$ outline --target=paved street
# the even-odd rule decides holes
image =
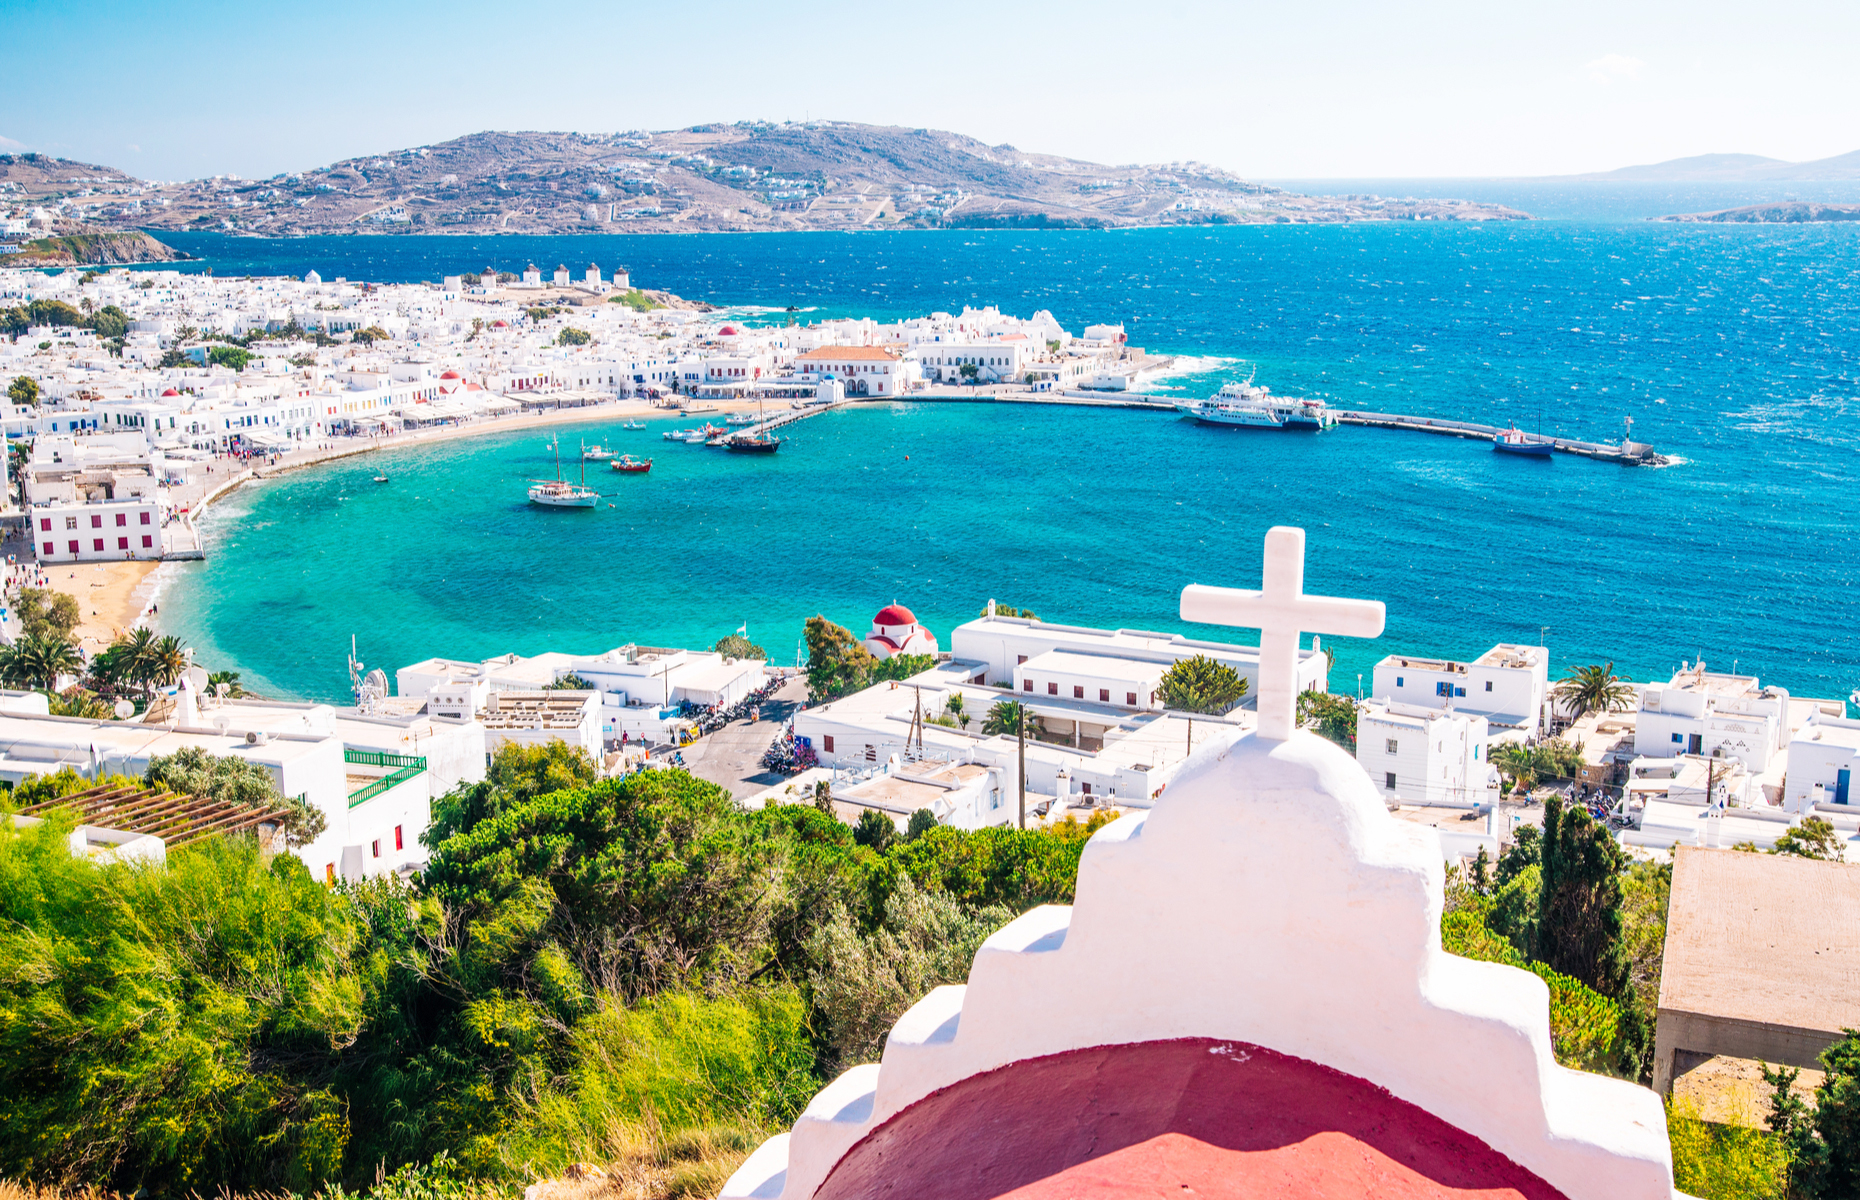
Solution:
[[[783,781],[783,776],[763,769],[760,760],[770,744],[779,734],[791,714],[807,698],[806,677],[798,674],[786,682],[762,707],[762,720],[755,722],[740,720],[700,739],[682,751],[686,766],[694,775],[722,786],[736,796],[742,797]]]

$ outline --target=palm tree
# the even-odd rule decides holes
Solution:
[[[983,733],[991,735],[1015,735],[1020,729],[1024,716],[1023,707],[1018,701],[1002,700],[994,703],[987,712],[982,729]]]
[[[0,655],[0,677],[11,683],[40,688],[49,693],[55,690],[58,678],[63,675],[80,673],[83,668],[83,662],[75,647],[68,641],[54,635],[38,634],[25,636]]]
[[[155,643],[148,678],[152,685],[162,687],[173,686],[189,668],[189,654],[175,636],[165,636]]]
[[[1594,665],[1577,668],[1573,674],[1555,684],[1554,694],[1570,711],[1573,719],[1578,720],[1590,713],[1620,711],[1632,704],[1635,693],[1626,681],[1615,675],[1612,660],[1604,666]]]
[[[1512,779],[1514,795],[1527,793],[1536,781],[1540,764],[1537,756],[1530,748],[1515,742],[1511,742],[1490,753],[1489,760],[1500,772]]]
[[[235,671],[220,671],[211,673],[208,678],[208,687],[210,691],[217,691],[218,685],[223,683],[228,685],[227,696],[231,698],[239,698],[247,695],[240,681],[240,673]]]
[[[115,651],[116,669],[123,682],[141,687],[147,692],[155,669],[158,640],[152,630],[144,626],[139,626],[113,643],[111,650]]]

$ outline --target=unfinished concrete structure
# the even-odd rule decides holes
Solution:
[[[1819,1070],[1818,1055],[1841,1038],[1843,1028],[1860,1028],[1860,866],[1768,854],[1676,847],[1658,1012],[1654,1072],[1654,1089],[1666,1093],[1677,1075],[1717,1054]]]

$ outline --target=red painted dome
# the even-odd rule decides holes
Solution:
[[[909,608],[894,603],[881,609],[874,618],[873,625],[881,627],[907,626],[916,624],[916,618]]]
[[[738,332],[735,327],[727,325],[718,330],[719,336],[735,336]]]
[[[507,328],[508,326],[506,321],[500,319],[493,322],[492,327],[495,328]]]
[[[448,370],[439,377],[443,380],[454,380],[462,377],[457,372]]]
[[[173,388],[170,388],[161,393],[162,398],[178,396],[179,394],[177,390]]]
[[[1565,1195],[1481,1140],[1365,1080],[1255,1045],[1193,1038],[1076,1050],[1026,1061],[962,1080],[909,1106],[851,1147],[815,1194],[816,1200],[935,1194],[945,1200],[1067,1200],[1082,1196],[1280,1197],[1289,1200],[1373,1196],[1390,1200],[1443,1200],[1471,1195],[1507,1200],[1563,1200]]]

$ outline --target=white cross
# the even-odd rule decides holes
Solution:
[[[1305,532],[1297,527],[1272,527],[1265,537],[1262,589],[1258,591],[1191,585],[1183,589],[1180,612],[1185,621],[1256,628],[1261,632],[1258,698],[1258,737],[1288,741],[1296,725],[1297,665],[1300,637],[1303,632],[1374,638],[1383,632],[1386,611],[1382,602],[1304,595],[1303,586]]]

